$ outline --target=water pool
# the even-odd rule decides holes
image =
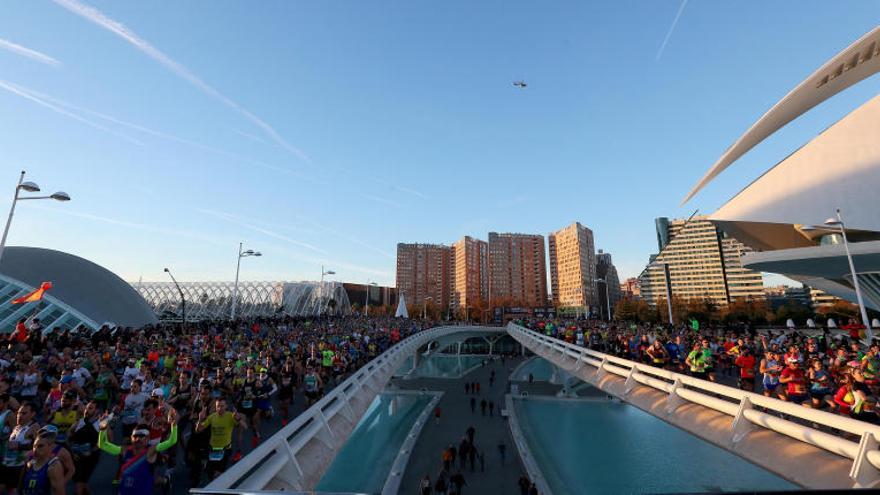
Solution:
[[[552,491],[557,494],[702,492],[773,490],[799,490],[797,486],[736,456],[676,428],[634,407],[622,403],[575,400],[526,399],[512,401],[520,428],[530,450]]]
[[[482,361],[488,359],[488,356],[475,355],[451,355],[433,354],[421,362],[414,372],[414,376],[433,378],[449,378],[456,379],[461,377],[467,372],[473,368],[480,365]]]
[[[427,394],[407,394],[381,393],[372,403],[316,487],[315,491],[334,492],[380,493],[401,447],[418,416],[435,396]],[[392,401],[396,401],[396,405],[392,407]]]
[[[554,374],[554,370],[559,376],[561,370],[555,370],[555,365],[545,359],[536,356],[526,361],[516,369],[511,377],[511,381],[527,381],[530,373],[535,381],[545,381],[549,382]]]

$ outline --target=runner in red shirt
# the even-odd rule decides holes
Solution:
[[[755,388],[755,370],[756,360],[748,347],[744,347],[740,350],[740,354],[736,359],[734,364],[740,369],[740,388],[747,391],[753,392]]]
[[[780,383],[786,384],[786,400],[809,407],[809,402],[806,402],[809,397],[807,393],[805,374],[800,367],[796,358],[791,357],[786,360],[788,366],[780,373]]]

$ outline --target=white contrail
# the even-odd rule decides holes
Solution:
[[[212,97],[239,113],[256,126],[260,128],[280,146],[305,162],[310,163],[309,157],[300,150],[290,144],[280,136],[274,128],[264,121],[202,80],[186,67],[170,57],[139,36],[121,23],[108,17],[98,10],[75,0],[52,0],[57,4],[95,24],[115,34],[134,46],[149,57],[161,64],[207,95]]]
[[[670,27],[663,41],[660,46],[654,61],[659,61],[668,43],[687,4],[688,0],[682,0],[678,10]]]
[[[311,244],[296,240],[282,234],[254,225],[253,222],[247,222],[240,219],[234,215],[224,212],[200,208],[196,208],[198,212],[209,215],[245,228],[253,230],[274,238],[282,240],[288,243],[306,248],[322,254],[327,252]]]
[[[45,100],[23,88],[7,81],[0,80],[0,88],[26,99],[51,110],[59,114],[78,121],[89,126],[124,139],[136,145],[143,146],[143,143],[131,137],[106,127],[68,111]]]
[[[399,203],[392,200],[377,196],[368,194],[360,194],[361,197],[368,200],[379,203],[395,207],[396,208],[401,208],[404,206]]]
[[[371,245],[363,241],[357,237],[347,235],[333,229],[321,223],[301,215],[297,215],[297,218],[315,227],[344,240],[361,246],[377,253],[389,259],[395,259],[395,256],[377,247]]]
[[[389,182],[378,177],[369,177],[375,182],[381,184],[390,188],[393,190],[401,191],[421,199],[429,199],[428,196],[417,190],[405,187],[395,184]],[[355,173],[352,171],[348,170],[346,171],[350,173]]]
[[[67,208],[60,208],[37,205],[32,205],[33,208],[79,218],[145,231],[166,235],[170,235],[189,239],[214,245],[228,248],[229,244],[220,241],[214,236],[201,235],[188,230],[184,231],[162,227],[132,222],[109,217],[71,210]]]
[[[74,104],[19,85],[15,85],[17,89],[28,93],[32,96],[71,111],[85,114],[159,138],[182,144],[219,155],[239,160],[271,170],[291,175],[321,185],[325,185],[325,183],[283,167],[277,166],[232,152],[187,139],[162,131],[146,127],[142,125],[123,120],[110,115]]]
[[[43,63],[52,66],[56,66],[61,65],[59,61],[45,54],[29,48],[25,47],[4,39],[0,38],[0,48],[35,61]]]

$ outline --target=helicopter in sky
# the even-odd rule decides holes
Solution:
[[[526,82],[522,80],[519,80],[512,83],[515,86],[521,89],[524,89],[528,86]]]

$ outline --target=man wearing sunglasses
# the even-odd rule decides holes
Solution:
[[[171,426],[169,437],[155,445],[149,445],[150,426],[145,424],[137,424],[131,432],[131,444],[124,449],[120,446],[112,443],[107,439],[107,420],[101,422],[98,438],[98,447],[109,454],[120,456],[121,464],[116,481],[119,495],[149,495],[153,494],[154,476],[154,466],[159,454],[173,447],[177,441],[177,418],[175,410],[170,410],[168,414],[168,422]]]

